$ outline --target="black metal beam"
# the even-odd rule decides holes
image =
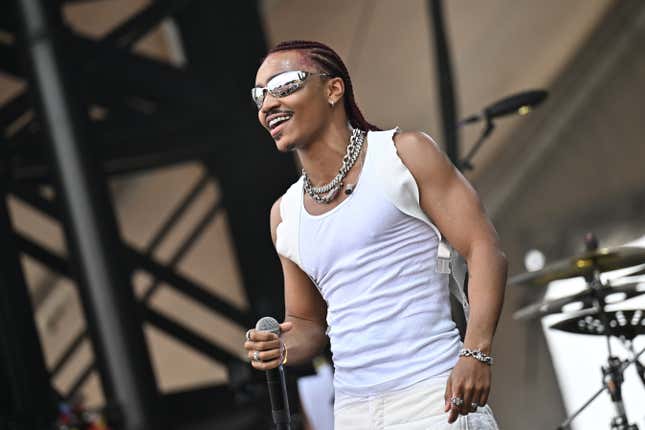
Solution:
[[[199,179],[185,195],[181,202],[179,202],[165,221],[154,234],[151,240],[146,247],[145,256],[151,256],[156,251],[162,242],[184,214],[186,212],[209,183],[210,179],[208,175],[202,175]]]
[[[182,325],[165,316],[161,313],[147,306],[144,306],[144,312],[145,320],[157,328],[169,334],[175,339],[202,353],[206,356],[225,364],[232,361],[242,362],[240,358],[222,349],[200,335],[186,328]]]
[[[54,393],[51,387],[38,332],[33,317],[34,313],[23,274],[17,245],[13,237],[9,211],[6,202],[5,178],[0,178],[0,236],[3,242],[0,251],[0,428],[12,428],[30,430],[49,428],[55,418],[56,408]]]
[[[156,0],[147,7],[129,18],[114,29],[106,36],[102,39],[101,43],[107,45],[113,45],[120,48],[129,49],[140,39],[147,34],[163,20],[175,13],[188,4],[192,0]]]
[[[17,21],[15,14],[14,5],[5,1],[3,5],[2,13],[0,13],[0,29],[10,33],[16,33],[19,27]]]
[[[22,69],[19,59],[18,51],[16,47],[0,43],[0,70],[8,74],[12,75],[16,77],[24,76],[24,72]]]
[[[70,273],[69,264],[67,260],[46,249],[39,244],[19,233],[14,233],[14,237],[17,245],[20,251],[28,255],[32,258],[38,261],[50,269],[67,278],[72,278],[72,274]]]
[[[433,31],[433,38],[438,87],[440,96],[440,112],[442,121],[443,139],[448,157],[452,161],[454,165],[460,168],[459,145],[455,94],[452,72],[452,65],[449,47],[445,29],[443,9],[443,0],[428,0],[428,4]]]
[[[150,273],[158,280],[167,284],[214,311],[245,327],[253,322],[252,316],[221,299],[215,296],[205,287],[180,275],[174,268],[154,261],[150,256],[127,245],[123,245],[122,254],[130,263],[130,269],[140,268]],[[67,261],[17,232],[15,236],[21,251],[36,259],[61,274],[69,277],[69,270]],[[32,205],[55,219],[56,215],[51,203],[41,197],[23,192],[15,194],[20,199]],[[218,206],[211,211],[220,210]],[[199,227],[196,231],[200,231],[203,227]],[[208,221],[209,216],[203,218]]]
[[[82,370],[78,375],[68,390],[68,392],[64,394],[64,397],[67,402],[72,402],[77,395],[78,392],[83,386],[87,380],[92,374],[96,370],[96,365],[94,361],[85,366]]]
[[[202,235],[205,229],[212,223],[215,216],[220,211],[223,206],[219,202],[212,205],[212,206],[192,228],[190,232],[173,254],[166,265],[173,268],[179,264],[184,257],[190,250],[194,244]],[[155,278],[151,285],[146,289],[142,301],[147,303],[157,290],[161,284],[160,280]]]
[[[238,309],[213,295],[205,287],[183,277],[174,271],[172,264],[168,267],[153,261],[151,255],[151,245],[146,252],[140,252],[131,248],[127,248],[128,259],[132,264],[132,268],[139,267],[146,270],[154,276],[156,282],[163,282],[190,297],[194,300],[245,327],[253,323],[250,315]],[[181,336],[178,340],[187,344],[210,356],[220,360],[227,360],[232,358],[221,352],[210,353],[219,349],[214,345],[205,345],[206,340],[153,310],[146,307],[146,315],[150,317],[150,322],[172,335]],[[19,233],[14,233],[18,249],[55,271],[64,276],[70,277],[69,265],[66,260]],[[57,215],[52,203],[32,191],[22,188],[13,191],[14,195],[53,219],[58,220]],[[215,204],[202,218],[196,225],[172,258],[177,264],[186,251],[220,208],[219,204]],[[72,354],[68,350],[74,350],[83,341],[84,331],[73,340],[67,350],[61,357]],[[202,178],[195,185],[186,200],[191,201],[203,187],[206,183]],[[187,206],[185,201],[177,207],[171,219],[176,220]],[[54,373],[58,372],[64,365],[64,358],[60,358],[54,366]],[[165,236],[169,230],[162,228],[158,235]],[[145,306],[148,298],[144,296],[142,305]],[[152,245],[158,244],[161,240],[156,240]]]
[[[72,96],[60,59],[57,32],[62,27],[60,15],[44,2],[36,0],[15,0],[23,31],[22,39],[31,67],[31,86],[37,99],[38,111],[50,137],[51,162],[57,181],[57,194],[63,202],[67,243],[75,262],[74,267],[81,293],[81,297],[107,404],[117,404],[122,412],[124,430],[145,430],[165,426],[157,411],[158,394],[148,351],[131,288],[121,287],[129,284],[127,268],[119,265],[114,256],[120,253],[119,235],[106,184],[88,147],[83,144],[84,112]]]
[[[60,355],[51,369],[51,376],[55,378],[58,374],[65,366],[71,357],[75,354],[78,349],[87,338],[87,331],[83,329],[75,338],[66,348],[61,355]]]
[[[164,407],[175,412],[171,419],[176,423],[188,429],[211,429],[246,430],[269,429],[273,428],[270,408],[266,399],[268,395],[265,381],[258,381],[261,383],[252,387],[253,391],[253,397],[240,402],[239,393],[231,389],[229,385],[220,384],[190,390],[169,393],[164,395]],[[294,429],[300,427],[294,425]]]
[[[17,95],[0,107],[0,129],[4,130],[6,128],[24,114],[27,110],[31,108],[31,101],[26,90]]]
[[[254,317],[273,315],[280,319],[284,311],[281,269],[271,241],[268,221],[270,209],[274,201],[297,179],[298,173],[292,154],[282,154],[277,151],[274,143],[257,121],[257,111],[249,99],[249,89],[253,86],[256,71],[261,59],[267,53],[257,2],[217,2],[199,1],[191,4],[174,17],[180,31],[187,60],[187,66],[198,79],[209,83],[208,94],[213,100],[225,100],[227,109],[235,113],[235,128],[211,129],[211,141],[218,141],[218,153],[206,162],[213,175],[218,178],[243,283]],[[212,24],[219,19],[231,20],[243,18],[245,31],[231,33],[229,26]],[[227,135],[222,138],[223,130]]]
[[[177,273],[174,269],[156,262],[142,253],[130,247],[125,247],[125,256],[130,260],[133,266],[141,268],[149,272],[156,278],[181,292],[201,304],[239,324],[243,327],[249,326],[253,320],[251,316],[245,312],[238,309],[234,306],[210,293],[207,288],[194,281],[190,281]]]

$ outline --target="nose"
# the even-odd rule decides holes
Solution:
[[[270,94],[271,93],[267,93],[263,101],[262,108],[262,110],[267,112],[271,110],[273,108],[279,105],[280,103],[278,99]]]

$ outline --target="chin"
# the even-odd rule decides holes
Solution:
[[[273,139],[276,145],[277,149],[281,152],[291,152],[296,150],[298,146],[297,142],[290,136],[286,136],[282,133],[278,133]]]

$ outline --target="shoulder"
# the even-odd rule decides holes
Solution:
[[[428,134],[418,131],[402,131],[394,134],[393,139],[398,152],[402,155],[406,155],[409,153],[428,153],[425,155],[441,155],[441,151],[437,143]]]
[[[396,133],[393,138],[396,150],[401,160],[410,171],[417,181],[425,179],[431,179],[435,182],[443,177],[450,174],[454,168],[437,143],[428,134],[418,131],[406,131]]]

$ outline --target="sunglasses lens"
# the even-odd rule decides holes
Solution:
[[[278,75],[271,79],[267,84],[267,88],[272,95],[276,97],[284,97],[291,94],[301,88],[307,75],[305,72],[299,71],[289,71]]]
[[[251,97],[253,101],[259,109],[262,105],[264,100],[265,94],[265,90],[262,88],[252,88],[251,93]]]
[[[268,81],[266,88],[256,87],[251,89],[251,98],[255,103],[259,110],[263,103],[267,91],[273,96],[278,98],[288,96],[302,87],[309,73],[302,71],[287,71],[276,76]]]

